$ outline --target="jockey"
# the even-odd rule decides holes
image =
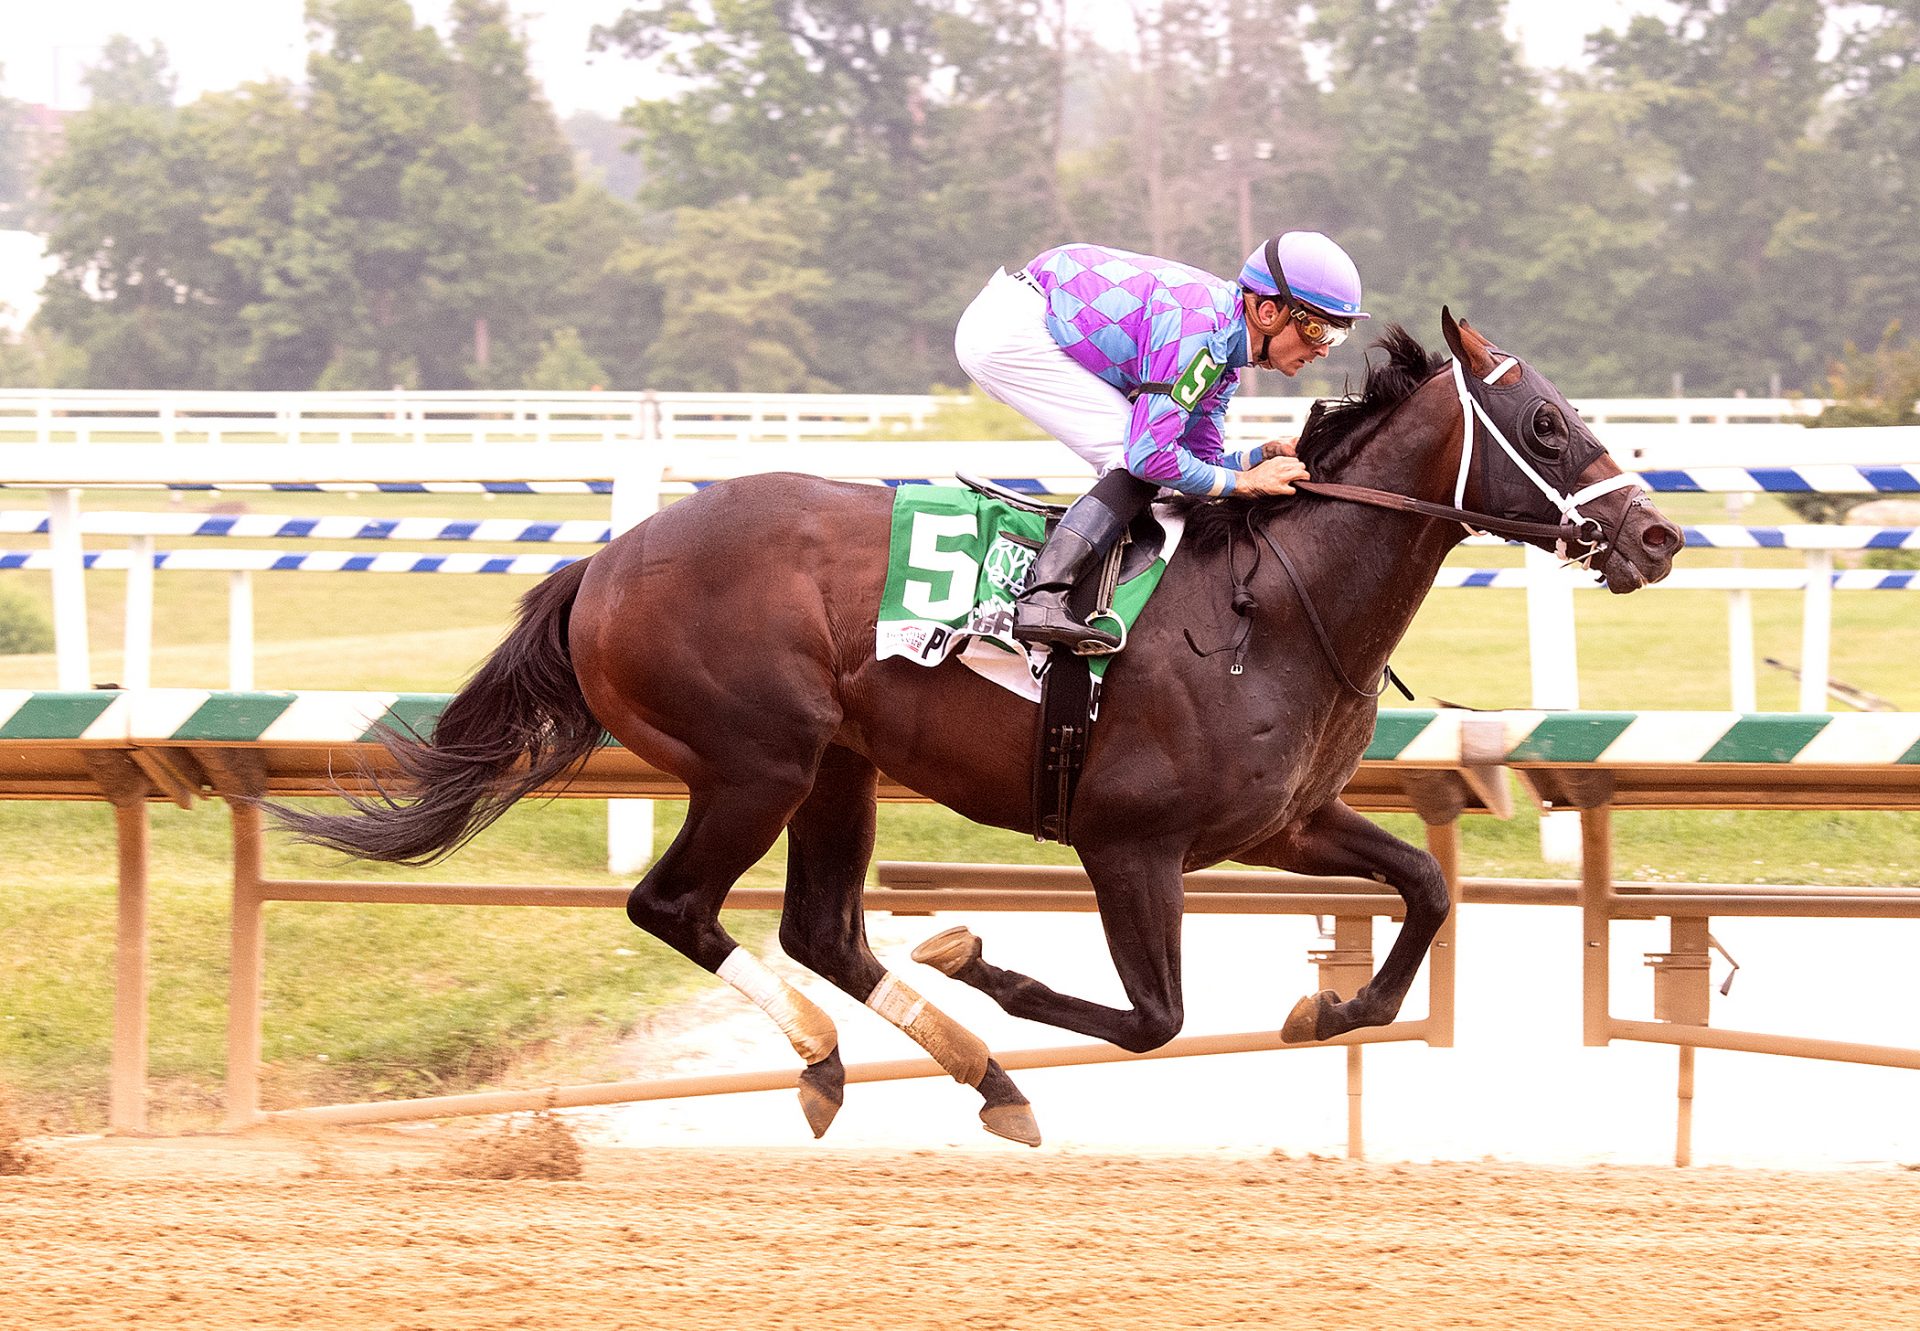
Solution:
[[[1074,619],[1066,602],[1075,583],[1098,566],[1136,515],[1162,487],[1199,496],[1287,494],[1306,473],[1287,439],[1227,452],[1220,427],[1243,366],[1271,369],[1291,377],[1341,343],[1362,312],[1360,280],[1352,260],[1336,243],[1318,232],[1292,231],[1273,236],[1248,257],[1234,283],[1177,262],[1089,244],[1069,244],[1045,251],[1014,275],[999,270],[964,313],[954,336],[958,362],[989,396],[1014,408],[1092,465],[1099,479],[1066,513],[1035,558],[1026,590],[1016,600],[1013,636],[1021,642],[1059,644],[1083,655],[1117,650],[1121,639]]]

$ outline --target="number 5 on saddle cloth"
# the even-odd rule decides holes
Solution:
[[[1018,644],[1011,636],[1014,600],[1025,586],[1034,556],[1051,524],[1064,510],[982,480],[961,476],[971,490],[913,486],[896,491],[887,581],[876,626],[876,658],[903,657],[931,667],[958,653],[963,665],[1037,704],[1033,762],[1034,836],[1070,844],[1070,801],[1099,705],[1100,683],[1112,657],[1088,657]],[[1139,516],[1103,566],[1100,577],[1083,579],[1069,604],[1082,622],[1097,614],[1124,639],[1176,549],[1183,526],[1182,518],[1150,511]]]

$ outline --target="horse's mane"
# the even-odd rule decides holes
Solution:
[[[1366,376],[1360,394],[1319,401],[1312,411],[1297,447],[1297,455],[1315,477],[1331,478],[1370,439],[1391,413],[1446,364],[1445,358],[1429,352],[1402,325],[1389,323],[1367,351],[1385,351],[1384,361],[1368,356]],[[1188,522],[1182,542],[1202,551],[1218,548],[1244,516],[1247,505],[1279,501],[1228,497],[1217,499],[1190,500],[1182,505]]]

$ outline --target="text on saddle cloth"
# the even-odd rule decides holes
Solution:
[[[887,578],[876,629],[876,659],[902,657],[932,667],[957,652],[964,665],[1016,693],[1037,703],[1046,653],[1038,650],[1030,661],[1025,647],[1012,639],[1013,607],[1044,535],[1045,519],[962,488],[912,486],[895,491]],[[1145,522],[1136,522],[1113,597],[1113,612],[1130,629],[1176,550],[1185,521],[1156,508]],[[1096,679],[1105,672],[1106,657],[1090,661]],[[1158,542],[1138,539],[1144,531],[1158,535]]]

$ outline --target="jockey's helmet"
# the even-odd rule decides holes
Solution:
[[[1284,297],[1338,320],[1356,321],[1372,317],[1361,309],[1362,287],[1354,260],[1335,242],[1321,232],[1288,231],[1271,237],[1245,260],[1239,276],[1239,285],[1255,295],[1280,297]]]

